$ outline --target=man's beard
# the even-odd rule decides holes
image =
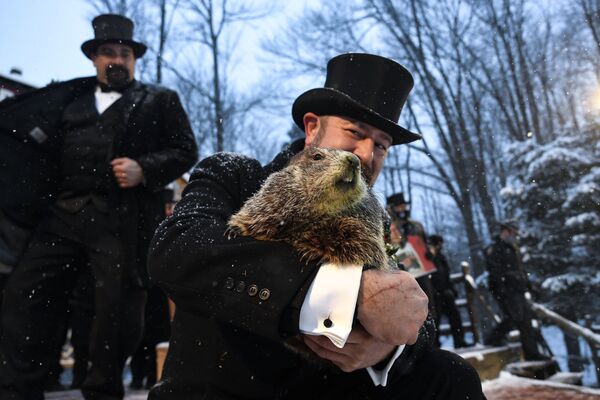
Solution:
[[[105,71],[107,82],[109,87],[116,89],[120,89],[127,85],[131,80],[129,75],[129,71],[124,66],[118,65],[108,65]]]
[[[361,163],[361,174],[365,182],[368,186],[373,186],[372,177],[373,179],[373,173],[371,169]]]

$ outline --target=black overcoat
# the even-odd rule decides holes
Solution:
[[[267,167],[261,167],[258,161],[234,154],[220,153],[201,161],[193,171],[190,182],[172,216],[162,223],[152,241],[149,258],[149,270],[152,281],[162,287],[177,305],[169,350],[161,383],[151,391],[150,399],[307,398],[362,398],[360,388],[373,384],[364,369],[347,375],[336,368],[325,369],[309,364],[285,348],[282,343],[285,337],[297,333],[299,312],[305,294],[316,273],[317,265],[302,263],[292,247],[282,242],[260,241],[244,237],[229,239],[225,233],[228,220],[259,187],[269,174],[284,167],[291,156],[304,147],[302,139],[284,150]],[[419,354],[431,341],[425,333],[415,345],[407,347],[391,372],[391,376],[405,374]]]
[[[447,290],[455,291],[454,287],[450,279],[450,267],[446,258],[445,255],[439,252],[435,255],[431,255],[433,263],[435,264],[436,270],[435,272],[431,274],[431,281],[434,288],[436,292],[441,293]]]
[[[528,305],[523,296],[528,289],[528,279],[523,268],[517,247],[497,237],[493,243],[485,249],[486,268],[489,274],[489,284],[490,290],[500,306],[504,313],[514,320],[522,320],[528,316]]]
[[[120,189],[114,179],[109,190],[109,204],[119,222],[121,234],[125,241],[128,259],[136,267],[131,269],[143,280],[146,271],[145,264],[146,249],[155,229],[164,216],[164,200],[161,194],[164,186],[189,170],[197,160],[197,146],[187,117],[175,92],[162,87],[136,82],[124,92],[122,99],[124,112],[115,137],[106,161],[119,157],[128,157],[137,161],[144,171],[145,184],[129,189]],[[37,217],[53,200],[60,182],[60,161],[62,138],[61,120],[65,107],[83,95],[95,89],[97,82],[96,77],[87,77],[54,84],[4,101],[0,105],[0,207],[4,217],[13,218],[19,223],[34,225]]]

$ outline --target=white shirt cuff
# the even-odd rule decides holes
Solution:
[[[367,367],[367,371],[371,378],[375,386],[387,386],[388,375],[395,361],[401,354],[405,347],[405,345],[399,345],[396,351],[383,370],[379,371],[375,370],[371,367]]]
[[[302,333],[312,335],[323,335],[327,337],[339,348],[343,348],[351,331],[362,274],[362,265],[345,265],[323,264],[319,269],[315,278],[312,283],[304,300],[300,313],[299,328]]]

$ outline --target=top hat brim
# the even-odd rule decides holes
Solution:
[[[519,227],[515,222],[509,221],[500,221],[499,224],[501,229],[507,229],[515,231],[518,234],[520,230],[519,231]]]
[[[109,43],[115,43],[125,45],[131,47],[133,50],[135,58],[141,58],[145,53],[148,47],[142,43],[131,40],[115,39],[92,39],[85,42],[81,45],[81,51],[85,54],[87,58],[91,59],[94,53],[98,46],[102,44]]]
[[[405,144],[421,139],[421,135],[410,131],[391,120],[386,118],[375,111],[366,107],[341,91],[330,88],[315,88],[301,94],[295,101],[292,108],[292,114],[294,122],[304,131],[304,125],[303,118],[306,113],[312,112],[318,115],[338,115],[352,118],[378,128],[388,134],[392,137],[392,145]]]
[[[407,201],[404,197],[403,193],[401,191],[400,193],[396,193],[389,196],[386,200],[387,205],[395,206],[398,205],[407,204],[405,205],[410,205],[410,201]]]
[[[439,235],[430,235],[427,239],[428,244],[434,245],[443,244],[444,242],[443,237]]]

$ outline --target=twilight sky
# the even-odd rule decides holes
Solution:
[[[13,66],[23,70],[23,76],[19,79],[37,86],[42,86],[53,80],[63,80],[80,76],[91,75],[95,73],[91,63],[80,50],[81,43],[94,36],[90,21],[93,12],[92,8],[81,0],[0,0],[0,7],[3,17],[0,26],[0,73],[6,75]]]

